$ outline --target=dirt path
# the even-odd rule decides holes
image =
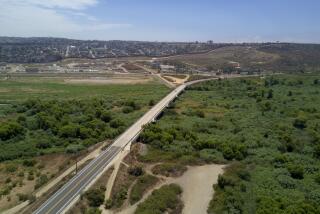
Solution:
[[[156,70],[142,66],[138,64],[133,64],[136,66],[140,68],[149,73],[150,73],[160,80],[166,85],[170,88],[175,88],[176,86],[172,83],[161,76],[161,74],[158,74]]]
[[[217,183],[218,175],[223,173],[224,165],[213,165],[206,165],[202,166],[188,167],[188,169],[181,177],[175,178],[165,178],[161,176],[161,182],[155,187],[151,190],[146,193],[140,202],[121,211],[120,214],[133,214],[137,207],[139,203],[141,203],[148,198],[151,194],[153,190],[158,189],[162,186],[166,184],[175,183],[179,185],[183,188],[182,198],[184,205],[183,214],[195,214],[193,213],[202,214],[207,214],[207,208],[214,192],[212,185]],[[146,171],[150,173],[150,170],[146,170]]]

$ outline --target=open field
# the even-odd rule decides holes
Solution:
[[[14,77],[9,80],[0,80],[0,91],[0,117],[0,172],[1,176],[0,183],[0,210],[11,207],[21,201],[29,199],[34,192],[60,174],[67,167],[74,163],[77,158],[81,158],[99,142],[114,138],[120,134],[155,103],[170,91],[166,87],[151,79],[144,83],[134,84],[81,84],[72,84],[64,82],[65,78],[50,78],[42,76],[33,76],[29,77]],[[21,192],[24,195],[16,195]]]
[[[9,80],[4,80],[5,76],[4,75],[0,81],[0,103],[2,104],[11,103],[15,101],[20,101],[32,98],[59,99],[83,99],[83,98],[103,96],[107,98],[118,97],[121,99],[128,97],[133,97],[140,94],[148,87],[152,88],[154,86],[159,88],[155,88],[155,91],[164,87],[157,83],[152,77],[143,75],[114,75],[80,74],[67,74],[63,75],[51,74],[39,74],[29,75],[17,74],[11,76]]]
[[[216,194],[208,209],[208,213],[270,213],[289,213],[293,210],[307,210],[311,213],[318,213],[320,200],[320,139],[319,132],[320,116],[319,112],[320,98],[320,75],[284,75],[262,78],[248,78],[211,81],[191,86],[164,114],[158,123],[148,126],[140,136],[141,141],[149,145],[146,153],[140,156],[140,160],[149,163],[165,162],[186,165],[195,165],[209,163],[227,163],[231,165],[226,169],[226,173],[218,178],[218,184],[214,186]]]

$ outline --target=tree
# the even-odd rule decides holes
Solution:
[[[319,184],[320,186],[320,173],[318,173],[315,177],[315,182]]]
[[[307,120],[306,119],[302,117],[299,117],[294,120],[293,125],[295,128],[301,129],[305,129],[307,127],[306,122],[307,124]]]
[[[134,110],[135,109],[130,106],[125,106],[122,110],[123,113],[128,114],[134,111]]]
[[[219,175],[218,178],[218,186],[223,189],[227,186],[234,186],[235,184],[235,180],[233,178],[223,175]]]
[[[137,177],[143,175],[144,172],[141,166],[131,166],[133,167],[129,167],[128,172],[129,174]]]
[[[124,126],[124,122],[122,120],[118,119],[115,119],[110,122],[110,126],[113,128],[118,128],[122,126]]]
[[[6,141],[4,140],[8,140],[17,136],[20,135],[24,134],[24,129],[19,123],[15,122],[8,122],[8,123],[1,125],[0,126],[0,139]]]
[[[149,101],[149,106],[154,106],[155,105],[155,101],[153,99]]]
[[[111,113],[108,111],[103,111],[100,116],[100,119],[105,122],[107,123],[111,121],[112,119]]]
[[[95,207],[96,208],[89,207],[91,208],[89,208],[85,210],[85,214],[101,214],[102,212],[102,211]]]
[[[288,170],[292,178],[297,179],[303,179],[304,177],[304,171],[303,167],[299,165],[289,164],[287,167]]]
[[[318,158],[320,158],[320,144],[319,144],[315,146],[314,151],[314,156]]]
[[[89,205],[93,207],[99,207],[102,203],[103,205],[103,203],[105,199],[104,191],[101,189],[100,189],[96,188],[98,189],[93,189],[88,191],[85,193],[85,197],[88,201]]]
[[[70,125],[66,125],[62,127],[59,131],[59,135],[64,138],[70,138],[68,137],[76,138],[78,136],[79,128],[78,126],[73,124],[68,124]]]
[[[267,97],[267,99],[272,99],[273,97],[273,91],[271,88],[268,92]]]

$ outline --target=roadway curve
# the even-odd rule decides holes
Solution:
[[[184,84],[176,88],[171,92],[144,115],[115,140],[113,144],[109,148],[103,152],[83,169],[59,190],[53,195],[33,213],[36,214],[57,214],[65,212],[76,199],[80,196],[83,191],[85,191],[92,182],[99,177],[106,168],[111,166],[112,161],[117,158],[120,153],[139,136],[145,125],[155,120],[160,113],[177,97],[181,94],[187,86],[193,84],[218,78],[213,78],[209,79],[195,81]]]

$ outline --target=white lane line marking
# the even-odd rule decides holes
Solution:
[[[90,167],[96,162],[111,149],[112,146],[109,147],[109,148],[102,153],[96,158],[89,163],[85,168],[81,170],[79,174],[76,175],[69,181],[60,189],[52,196],[40,207],[33,213],[36,214],[37,214],[49,204],[53,200],[57,197],[58,193],[59,194],[72,184],[74,181],[75,180],[81,176],[84,172],[88,170],[89,166]]]

